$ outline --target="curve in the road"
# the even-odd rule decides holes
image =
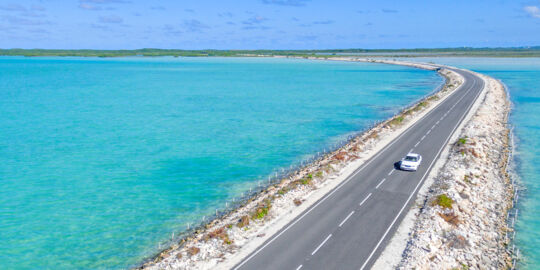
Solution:
[[[457,69],[451,69],[464,77],[464,83],[449,96],[360,167],[338,186],[273,236],[237,265],[235,269],[367,269],[372,265],[394,233],[405,214],[433,165],[457,128],[463,120],[482,91],[484,84],[483,80],[471,72]],[[413,151],[423,156],[423,165],[415,172],[398,171],[393,164],[406,154]]]

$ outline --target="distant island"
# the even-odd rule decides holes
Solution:
[[[340,49],[318,50],[206,50],[153,49],[151,48],[131,50],[89,50],[85,49],[79,50],[45,49],[0,49],[0,56],[25,56],[29,57],[42,56],[65,56],[88,57],[112,57],[143,56],[152,57],[163,56],[186,57],[207,57],[211,56],[228,57],[279,56],[310,57],[317,57],[326,58],[357,55],[364,57],[436,57],[440,56],[451,57],[540,57],[540,46],[532,47],[478,48],[469,47],[451,48],[441,48],[431,49],[427,48],[411,49]]]

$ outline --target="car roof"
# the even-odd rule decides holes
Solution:
[[[413,153],[409,153],[405,156],[418,157],[419,157],[419,154]]]

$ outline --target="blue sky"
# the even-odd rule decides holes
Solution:
[[[114,49],[159,48],[194,49],[307,49],[346,48],[419,48],[471,46],[475,47],[516,46],[531,46],[540,45],[540,0],[523,1],[471,0],[439,1],[435,0],[415,1],[338,1],[307,0],[183,1],[91,0],[0,0],[0,48]]]

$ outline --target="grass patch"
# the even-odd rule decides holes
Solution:
[[[213,231],[208,234],[208,238],[212,239],[213,238],[218,238],[222,240],[225,244],[232,244],[232,240],[229,237],[224,228],[225,227],[223,227]]]
[[[433,205],[438,205],[444,208],[448,208],[447,209],[451,208],[454,201],[449,197],[445,194],[442,194],[438,196],[437,197],[433,202]]]
[[[289,188],[288,187],[284,187],[277,192],[279,195],[283,195],[289,191]]]
[[[393,126],[395,126],[401,124],[403,122],[404,118],[403,116],[399,116],[397,117],[392,120],[391,120],[389,124]]]
[[[458,139],[457,144],[459,146],[465,145],[467,142],[467,137],[463,137]]]
[[[268,213],[271,207],[271,202],[269,199],[265,199],[264,202],[260,203],[256,210],[255,211],[252,215],[252,219],[263,219]]]
[[[318,171],[315,175],[316,177],[321,178],[323,177],[323,172],[322,171]]]
[[[416,105],[413,110],[413,111],[417,112],[418,111],[425,107],[427,107],[428,103],[425,101],[420,102],[418,105]]]
[[[308,177],[306,178],[301,179],[301,183],[304,185],[308,185],[311,184],[312,180],[313,179]]]

